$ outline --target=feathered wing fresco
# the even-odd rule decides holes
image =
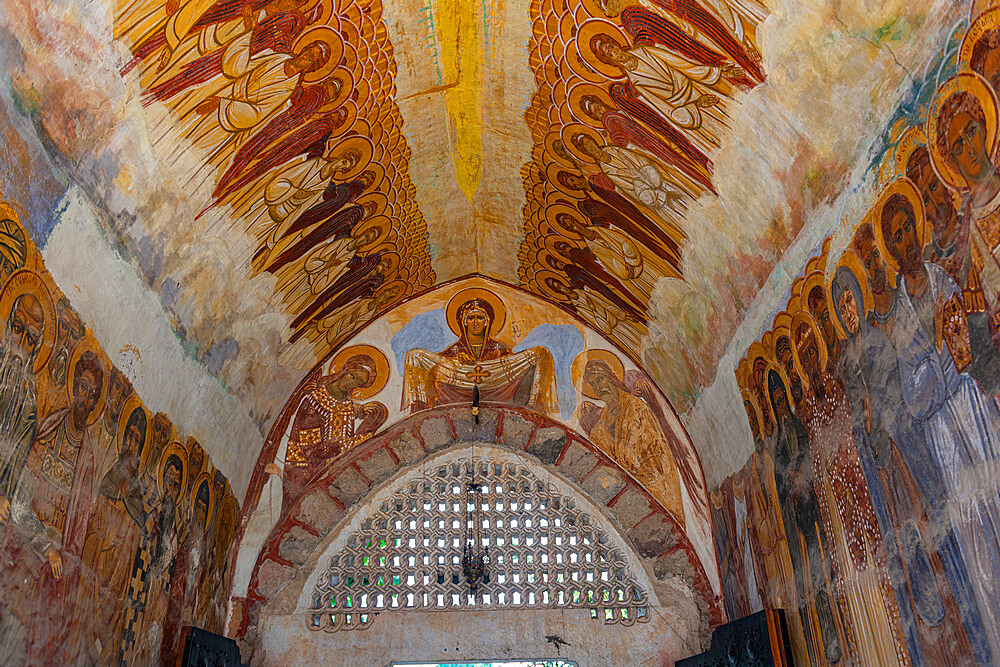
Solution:
[[[682,279],[681,249],[685,240],[684,213],[691,200],[714,192],[712,155],[727,132],[727,107],[740,92],[748,90],[765,80],[754,36],[767,11],[755,1],[646,0],[629,6],[618,0],[591,0],[576,5],[544,1],[531,4],[533,27],[529,58],[538,87],[524,116],[535,142],[531,161],[522,168],[526,200],[523,211],[525,235],[519,254],[521,284],[570,308],[597,329],[629,348],[638,349],[650,318],[649,299],[660,278]]]
[[[410,152],[402,133],[402,118],[394,101],[396,64],[379,3],[327,0],[234,1],[170,0],[120,3],[114,35],[130,46],[133,57],[121,71],[125,77],[137,72],[146,106],[161,104],[168,110],[170,129],[159,128],[159,138],[198,155],[211,169],[213,193],[204,210],[220,207],[231,210],[235,226],[241,226],[256,241],[256,252],[246,260],[252,275],[267,273],[275,277],[276,296],[290,317],[289,341],[308,338],[321,356],[389,306],[435,282],[426,241],[426,224],[416,204],[408,170]]]

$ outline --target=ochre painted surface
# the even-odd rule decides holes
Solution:
[[[751,458],[712,492],[713,522],[728,614],[735,618],[764,607],[786,608],[798,657],[816,664],[994,664],[1000,655],[1000,600],[997,596],[1000,506],[996,473],[1000,451],[1000,298],[1000,176],[997,166],[1000,9],[992,9],[963,24],[932,62],[935,66],[896,115],[874,170],[876,184],[864,207],[852,212],[798,272],[783,307],[738,363],[735,375],[755,444]]]
[[[0,309],[3,319],[0,358],[0,513],[3,522],[0,621],[5,639],[0,650],[0,660],[6,664],[92,663],[101,664],[171,662],[180,649],[181,627],[192,623],[220,633],[226,622],[233,541],[241,510],[225,476],[217,470],[196,440],[177,433],[167,414],[148,411],[121,370],[114,366],[46,271],[39,253],[9,204],[0,202]]]
[[[345,453],[407,416],[449,404],[467,407],[472,404],[474,384],[483,405],[515,406],[582,431],[608,456],[642,483],[649,492],[673,512],[704,560],[712,560],[707,493],[700,461],[677,416],[647,376],[603,338],[560,309],[528,293],[490,280],[472,279],[451,284],[403,304],[324,361],[290,398],[270,435],[257,464],[248,497],[248,515],[256,507],[269,471],[281,474],[282,508],[294,501],[313,480]],[[390,345],[378,347],[387,338]]]

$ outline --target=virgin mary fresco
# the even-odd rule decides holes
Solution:
[[[481,401],[527,406],[546,414],[557,412],[553,360],[548,350],[542,347],[515,352],[495,337],[503,330],[506,319],[506,306],[495,293],[479,288],[469,288],[458,293],[447,303],[446,314],[448,325],[459,339],[439,354],[416,348],[406,353],[402,408],[414,411],[447,404],[470,404],[477,386]]]

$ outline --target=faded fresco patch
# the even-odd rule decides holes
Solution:
[[[182,626],[193,623],[220,633],[226,621],[233,541],[241,509],[228,480],[214,465],[196,440],[177,433],[167,414],[148,411],[124,374],[113,365],[46,270],[36,248],[10,205],[0,202],[0,312],[4,313],[0,348],[0,513],[5,529],[0,549],[6,565],[0,574],[0,624],[5,638],[0,653],[5,664],[58,662],[108,664],[173,662],[180,651]]]
[[[755,446],[749,461],[712,491],[713,519],[727,609],[733,618],[762,607],[784,607],[789,614],[795,652],[815,664],[992,664],[1000,653],[996,553],[1000,546],[996,473],[1000,439],[1000,338],[998,334],[1000,182],[997,159],[1000,8],[981,8],[929,63],[926,76],[911,89],[883,137],[872,170],[874,186],[797,273],[784,306],[737,364],[736,378]]]

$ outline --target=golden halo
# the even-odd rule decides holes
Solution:
[[[570,155],[564,156],[558,151],[554,145],[556,141],[562,143],[561,135],[558,130],[553,130],[547,134],[544,140],[547,155],[553,160],[567,167],[576,168],[577,166],[567,148],[563,143],[565,153]]]
[[[86,425],[91,426],[99,420],[104,409],[110,381],[111,374],[110,369],[105,370],[105,365],[102,361],[103,355],[96,341],[88,333],[76,346],[72,354],[67,372],[67,391],[71,406],[74,399],[73,390],[76,374],[76,366],[85,351],[90,351],[94,353],[103,372],[103,378],[97,402],[86,420]]]
[[[461,338],[463,333],[461,324],[458,320],[458,312],[461,306],[471,300],[478,299],[486,302],[492,307],[494,314],[488,333],[490,337],[494,337],[502,331],[506,322],[506,308],[499,296],[489,290],[480,288],[467,288],[455,294],[449,301],[446,308],[446,318],[449,327],[455,335]]]
[[[348,70],[342,67],[337,67],[327,79],[337,81],[340,85],[340,89],[334,98],[324,103],[320,108],[318,112],[320,114],[326,113],[334,110],[338,108],[346,102],[354,90],[354,78],[352,73]]]
[[[910,157],[915,150],[922,146],[927,146],[927,141],[926,136],[922,128],[918,127],[911,127],[901,136],[896,145],[894,152],[894,169],[897,175],[905,176],[907,163]]]
[[[590,16],[599,17],[606,16],[610,17],[613,16],[609,14],[606,6],[606,2],[601,0],[582,0],[582,6]]]
[[[369,230],[374,229],[378,232],[375,240],[360,246],[357,250],[357,254],[363,256],[369,254],[374,248],[383,243],[388,236],[391,229],[391,222],[385,215],[379,215],[363,220],[350,235],[355,238],[360,238]]]
[[[794,412],[796,408],[791,392],[791,383],[786,371],[782,365],[774,361],[769,361],[765,367],[762,379],[764,393],[767,399],[768,408],[772,424],[777,425],[777,418],[773,410],[771,393],[768,387],[768,377],[769,371],[774,370],[779,376],[784,386],[787,399],[790,408]],[[794,352],[794,343],[791,344]]]
[[[328,145],[332,139],[343,136],[352,130],[355,126],[357,122],[357,107],[354,102],[348,99],[342,103],[339,107],[328,113],[326,117],[330,118],[339,111],[342,111],[344,116],[343,120],[329,130],[328,138]]]
[[[583,248],[586,247],[586,243],[582,238],[572,239],[554,234],[549,234],[544,239],[544,246],[549,255],[557,259],[566,265],[572,263],[569,257],[556,249],[556,243],[563,243],[571,247]]]
[[[380,261],[387,262],[389,267],[382,275],[386,280],[397,275],[400,265],[401,259],[395,246],[391,244],[383,243],[372,248],[368,253],[368,255],[380,253]]]
[[[883,208],[890,197],[894,194],[903,194],[913,207],[918,238],[921,248],[925,247],[928,241],[928,226],[921,196],[912,181],[904,176],[897,179],[888,185],[880,194],[871,212],[871,221],[877,246],[889,273],[887,277],[891,281],[899,271],[898,263],[887,250],[883,235],[881,221]]]
[[[207,470],[196,478],[191,496],[192,522],[194,518],[194,512],[197,500],[199,490],[203,484],[207,485],[208,497],[206,515],[206,525],[199,528],[203,531],[206,530],[210,522],[215,501],[214,494],[214,487],[212,477]]]
[[[375,203],[376,207],[375,212],[371,215],[372,217],[384,214],[389,205],[389,200],[385,193],[378,191],[371,191],[363,194],[356,200],[356,205],[363,205],[369,202]]]
[[[595,119],[586,113],[583,108],[583,97],[588,96],[597,97],[603,104],[613,110],[617,109],[616,105],[606,90],[589,82],[580,82],[570,88],[567,95],[568,106],[574,118],[580,122],[600,130],[604,127],[601,119]]]
[[[792,282],[790,289],[789,304],[791,304],[792,300],[798,297],[801,304],[801,297],[804,280],[804,275],[799,275]],[[790,313],[794,313],[794,309],[789,306],[785,309]]]
[[[769,353],[759,341],[754,341],[749,347],[747,352],[748,366],[747,384],[748,389],[757,382],[754,377],[759,360],[764,369],[761,381],[763,390],[767,395],[767,368],[774,362]],[[773,412],[769,408],[768,413],[771,418],[772,424],[774,421]]]
[[[385,170],[383,166],[377,162],[370,162],[366,168],[362,172],[359,176],[363,176],[366,172],[372,175],[370,184],[366,188],[365,193],[369,194],[377,192],[381,192],[380,186],[385,179]]]
[[[833,302],[833,294],[832,285],[838,269],[843,266],[850,271],[858,282],[862,292],[863,304],[863,312],[858,312],[859,319],[864,319],[868,313],[874,310],[874,298],[872,294],[866,273],[859,258],[851,248],[846,248],[843,253],[834,270],[829,274],[827,282],[827,293],[830,300],[828,306],[831,310],[831,319],[838,337],[842,340],[847,340],[848,336],[841,325],[840,319],[836,314],[837,304]]]
[[[142,404],[141,400],[137,394],[133,392],[126,400],[123,405],[119,415],[117,430],[116,448],[118,456],[120,457],[123,443],[125,430],[130,416],[137,410],[142,410],[146,418],[146,424],[143,442],[141,446],[140,457],[141,464],[144,468],[149,452],[149,444],[151,439],[152,425],[152,419],[149,413]]]
[[[575,42],[580,58],[591,68],[607,79],[620,80],[625,78],[625,72],[619,67],[602,61],[593,50],[591,41],[598,36],[604,36],[616,42],[623,51],[628,51],[632,46],[628,38],[619,27],[607,20],[598,18],[594,18],[584,22],[577,33]],[[583,77],[588,80],[592,80],[592,77]]]
[[[736,376],[738,385],[741,391],[748,390],[749,384],[748,382],[749,378],[749,360],[744,356],[739,362],[734,372]]]
[[[772,328],[776,334],[778,330],[783,328],[787,330],[790,327],[792,314],[788,311],[784,310],[778,312],[775,316],[772,322]]]
[[[157,483],[161,498],[164,492],[163,485],[163,477],[166,467],[166,463],[171,455],[175,455],[181,460],[181,468],[180,491],[178,502],[186,489],[187,475],[188,471],[187,452],[183,445],[176,441],[172,441],[166,448],[161,455],[157,473]]]
[[[561,132],[562,142],[567,151],[577,159],[585,163],[595,164],[598,161],[593,157],[582,152],[572,141],[574,136],[581,134],[591,137],[599,147],[605,146],[606,142],[603,136],[595,129],[590,126],[579,123],[571,123],[563,126]]]
[[[809,377],[805,372],[799,355],[798,344],[798,332],[804,324],[811,328],[816,339],[819,356],[820,369],[826,370],[828,355],[825,343],[818,325],[810,313],[804,309],[797,312],[792,320],[791,337],[791,349],[795,368],[804,384],[808,385]]]
[[[231,538],[236,526],[237,517],[236,506],[236,499],[228,492],[220,502],[216,525],[216,544],[222,544],[222,547],[216,550],[216,563],[218,564],[228,557],[229,547],[228,543]],[[228,527],[229,534],[225,535],[222,533],[224,522],[217,520],[227,512],[231,514],[231,520]]]
[[[569,303],[569,298],[563,293],[557,292],[549,286],[546,279],[550,279],[565,287],[568,292],[571,288],[568,279],[563,275],[553,270],[547,268],[538,270],[534,274],[533,281],[543,296],[547,296],[561,303]]]
[[[754,361],[758,358],[764,359],[768,364],[774,360],[760,341],[754,341],[748,348],[747,356],[750,362],[751,370],[752,372]]]
[[[773,331],[765,331],[761,336],[760,342],[765,348],[769,350],[773,349],[773,345],[772,341],[773,335]]]
[[[607,80],[605,76],[593,69],[581,56],[574,44],[570,43],[565,49],[564,53],[557,63],[558,73],[562,79],[567,79],[577,77],[581,78],[586,81],[599,84]]]
[[[558,191],[575,199],[580,199],[584,197],[585,193],[585,189],[573,189],[559,181],[558,175],[562,173],[565,173],[584,178],[574,170],[567,169],[561,164],[557,162],[550,162],[546,168],[546,178],[548,183]]]
[[[317,5],[321,8],[316,19],[311,22],[311,25],[326,25],[335,30],[339,30],[340,19],[334,12],[334,0],[311,0],[298,10],[304,15],[310,14]],[[266,9],[273,11],[275,9],[273,5],[268,5]]]
[[[778,340],[782,337],[787,338],[791,347],[791,326],[792,316],[786,311],[782,311],[776,316],[773,328],[773,334],[767,349],[772,359],[778,361],[779,357],[776,349]]]
[[[371,97],[371,84],[365,77],[358,75],[354,79],[355,90],[356,94],[352,94],[352,98],[359,106],[367,111],[368,110],[367,106]]]
[[[958,60],[962,69],[970,69],[971,60],[974,49],[981,39],[989,32],[1000,28],[1000,7],[995,6],[986,9],[977,15],[973,15],[974,20],[968,29],[963,39],[959,52]]]
[[[584,217],[578,210],[564,203],[559,202],[546,206],[545,213],[546,219],[548,223],[553,230],[569,239],[578,240],[583,238],[581,234],[568,228],[559,222],[557,218],[560,215],[567,215],[579,222],[582,226],[586,227],[590,226],[588,221]]]
[[[16,300],[23,295],[30,294],[37,299],[43,312],[43,330],[39,350],[33,365],[33,371],[38,374],[45,366],[51,357],[57,335],[58,320],[55,310],[54,302],[43,278],[32,269],[17,269],[10,275],[0,291],[0,317],[4,318],[0,323],[0,341],[4,340],[9,319]]]
[[[329,55],[326,61],[315,70],[302,73],[301,80],[306,83],[321,81],[337,68],[344,56],[344,43],[339,33],[331,27],[324,25],[317,25],[302,32],[293,44],[292,52],[297,55],[313,43],[322,42],[328,50]]]
[[[584,397],[601,400],[591,385],[584,377],[585,365],[591,360],[603,361],[608,365],[620,382],[624,378],[624,366],[621,360],[610,350],[602,349],[588,349],[578,354],[574,359],[571,366],[571,375],[573,386],[577,388]]]
[[[382,284],[375,293],[374,297],[379,297],[387,292],[392,288],[395,287],[399,288],[399,294],[394,301],[389,304],[394,303],[401,299],[406,297],[408,293],[409,283],[403,280],[395,279],[397,280],[388,281]]]
[[[824,297],[827,301],[827,305],[829,308],[829,295],[826,291],[825,272],[820,269],[814,269],[805,275],[800,298],[800,311],[804,311],[811,314],[809,310],[809,294],[818,286],[823,291]]]
[[[344,181],[351,180],[365,169],[371,160],[372,155],[374,151],[374,147],[371,141],[368,137],[357,134],[353,134],[338,142],[329,152],[330,155],[339,155],[348,150],[353,149],[360,153],[360,158],[355,166],[350,170],[334,176],[339,180]]]
[[[742,388],[741,395],[744,406],[749,404],[755,415],[757,422],[757,430],[759,432],[752,435],[759,437],[763,424],[763,420],[761,411],[756,401],[748,390]]]
[[[347,347],[341,350],[335,355],[329,366],[329,374],[333,375],[340,370],[350,358],[360,355],[368,355],[375,363],[375,374],[372,385],[367,388],[358,388],[354,390],[350,398],[356,401],[363,401],[376,395],[384,388],[389,377],[389,364],[386,355],[376,347],[365,344]]]
[[[926,134],[932,162],[943,182],[957,189],[965,189],[969,187],[964,177],[954,169],[944,155],[939,152],[937,139],[938,133],[947,129],[939,127],[940,115],[943,106],[953,95],[963,92],[970,94],[978,101],[985,117],[985,141],[988,152],[988,158],[992,160],[996,152],[997,140],[998,104],[996,94],[986,80],[978,74],[966,71],[958,74],[939,86],[929,107]]]

